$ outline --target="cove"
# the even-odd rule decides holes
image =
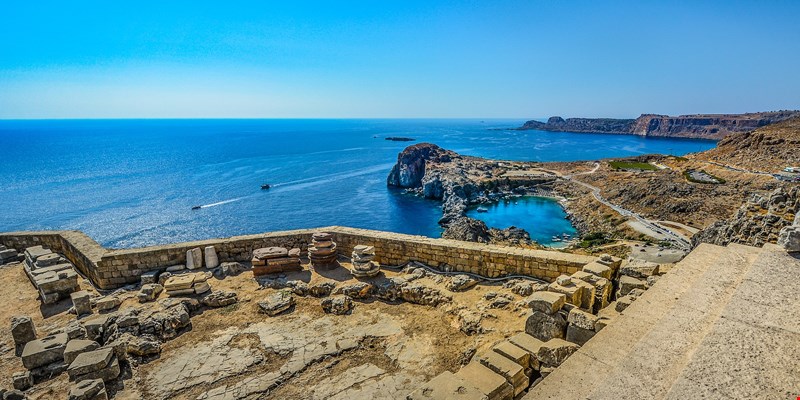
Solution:
[[[556,199],[533,196],[523,196],[507,200],[501,200],[495,203],[487,204],[480,206],[488,210],[484,212],[478,212],[478,207],[471,207],[467,212],[467,216],[483,221],[487,226],[502,229],[514,226],[525,230],[530,234],[531,239],[543,245],[553,247],[565,247],[565,242],[552,241],[554,236],[561,238],[564,233],[573,237],[577,234],[576,230],[566,218],[566,214]]]

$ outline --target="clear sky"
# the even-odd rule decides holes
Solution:
[[[670,114],[740,112],[800,108],[800,1],[433,1],[201,1],[8,1],[0,3],[0,118],[132,118],[210,117],[345,118],[417,117],[536,118],[550,115],[632,117],[644,112]]]

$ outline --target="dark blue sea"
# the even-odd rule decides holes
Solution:
[[[434,143],[466,155],[512,160],[561,161],[619,157],[650,153],[686,154],[714,147],[714,141],[642,138],[637,136],[493,130],[489,129],[520,126],[522,120],[58,120],[0,121],[0,231],[55,229],[80,229],[106,246],[122,248],[278,230],[339,225],[438,237],[442,231],[436,223],[441,215],[439,203],[407,195],[386,187],[386,176],[400,151],[411,143],[383,140],[387,136],[403,136]],[[527,229],[535,239],[548,244],[552,233],[541,228],[556,219],[563,228],[563,213],[554,201],[524,201],[516,211],[504,206],[483,215],[500,229],[512,224]],[[261,191],[261,183],[272,183],[273,189]]]

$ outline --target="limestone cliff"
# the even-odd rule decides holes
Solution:
[[[703,153],[698,154],[698,158],[746,169],[770,172],[777,172],[788,166],[800,166],[800,117],[796,117],[758,129],[749,134],[743,133],[732,134],[719,142],[717,147]]]
[[[591,133],[626,134],[659,137],[676,137],[718,140],[734,133],[748,133],[758,128],[779,122],[800,115],[800,111],[778,111],[740,114],[702,114],[673,116],[650,114],[643,114],[636,119],[580,118],[570,118],[552,117],[545,123],[533,120],[526,122],[519,130],[537,130]]]

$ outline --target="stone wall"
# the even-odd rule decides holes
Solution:
[[[376,250],[376,261],[388,265],[402,265],[410,261],[418,261],[431,266],[452,271],[469,272],[491,277],[517,274],[531,276],[550,281],[562,274],[570,275],[596,259],[592,257],[576,255],[554,251],[532,250],[393,233],[342,227],[327,227],[323,228],[276,232],[130,249],[113,250],[104,248],[82,233],[73,231],[22,232],[0,234],[0,243],[20,250],[26,247],[42,244],[68,257],[82,273],[101,289],[109,289],[138,282],[141,274],[148,271],[163,269],[171,265],[185,264],[187,250],[198,247],[214,246],[221,262],[230,261],[249,261],[254,248],[277,246],[290,248],[299,247],[304,253],[314,231],[331,232],[338,245],[339,254],[349,256],[354,246],[360,244],[374,245]]]

